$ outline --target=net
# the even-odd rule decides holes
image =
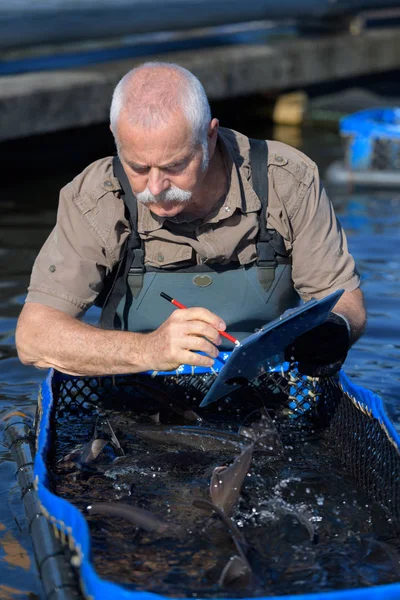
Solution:
[[[370,109],[357,112],[343,118],[340,123],[340,129],[345,145],[345,160],[347,168],[354,170],[398,171],[400,164],[400,108],[383,108],[381,109]]]
[[[336,378],[314,379],[301,376],[294,369],[288,370],[286,364],[269,373],[264,373],[261,377],[222,401],[239,408],[245,396],[246,406],[265,404],[271,412],[289,421],[299,417],[317,429],[367,495],[381,504],[396,528],[400,527],[399,500],[400,485],[399,480],[400,467],[399,437],[383,408],[381,399],[371,392],[353,384],[342,371]],[[39,406],[38,452],[35,463],[36,484],[44,512],[54,525],[65,543],[74,554],[73,562],[78,570],[84,597],[105,598],[111,594],[119,598],[139,599],[145,593],[124,589],[116,584],[100,579],[91,562],[89,536],[85,520],[79,511],[68,502],[52,493],[52,481],[48,471],[49,454],[54,446],[54,427],[58,422],[90,414],[95,408],[119,410],[128,404],[131,409],[137,401],[142,407],[144,399],[150,414],[158,410],[160,402],[159,392],[170,398],[176,410],[186,410],[189,405],[198,405],[214,379],[214,374],[170,376],[127,376],[92,378],[77,378],[51,373],[42,388],[42,400]],[[400,584],[394,584],[370,589],[353,590],[351,595],[368,599],[379,598],[385,592],[385,598],[394,599],[400,594]],[[342,591],[309,595],[295,595],[296,599],[337,599],[342,598]],[[217,401],[214,412],[219,410]]]

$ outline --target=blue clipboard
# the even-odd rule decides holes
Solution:
[[[203,407],[225,396],[241,386],[239,381],[243,378],[250,381],[271,370],[282,361],[282,351],[300,335],[324,322],[330,312],[345,291],[340,289],[320,300],[313,299],[275,319],[260,330],[244,339],[239,346],[235,348],[214,381],[199,407]]]

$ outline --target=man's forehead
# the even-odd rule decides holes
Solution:
[[[149,129],[138,126],[131,126],[127,125],[119,130],[120,149],[126,159],[142,162],[151,157],[163,160],[178,159],[184,158],[192,154],[194,149],[193,137],[189,128],[166,127]]]
[[[150,135],[157,135],[159,134],[171,136],[177,135],[191,137],[193,130],[182,110],[178,110],[171,113],[165,118],[158,118],[156,113],[151,123],[146,118],[144,114],[143,118],[136,114],[130,115],[128,111],[123,110],[118,120],[118,130],[121,135],[135,136]]]

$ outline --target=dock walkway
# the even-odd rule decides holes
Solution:
[[[176,62],[192,71],[202,82],[210,99],[224,99],[269,91],[278,92],[324,82],[383,72],[400,68],[400,28],[365,29],[359,36],[346,32],[320,36],[290,37],[268,43],[192,50],[111,62],[63,70],[0,76],[0,141],[58,130],[88,125],[107,121],[112,91],[121,76],[136,65],[148,60],[160,60]]]

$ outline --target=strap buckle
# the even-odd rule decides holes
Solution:
[[[142,290],[145,271],[144,262],[144,250],[141,248],[133,249],[133,259],[130,267],[128,273],[128,285],[131,290],[133,297],[137,298]]]

